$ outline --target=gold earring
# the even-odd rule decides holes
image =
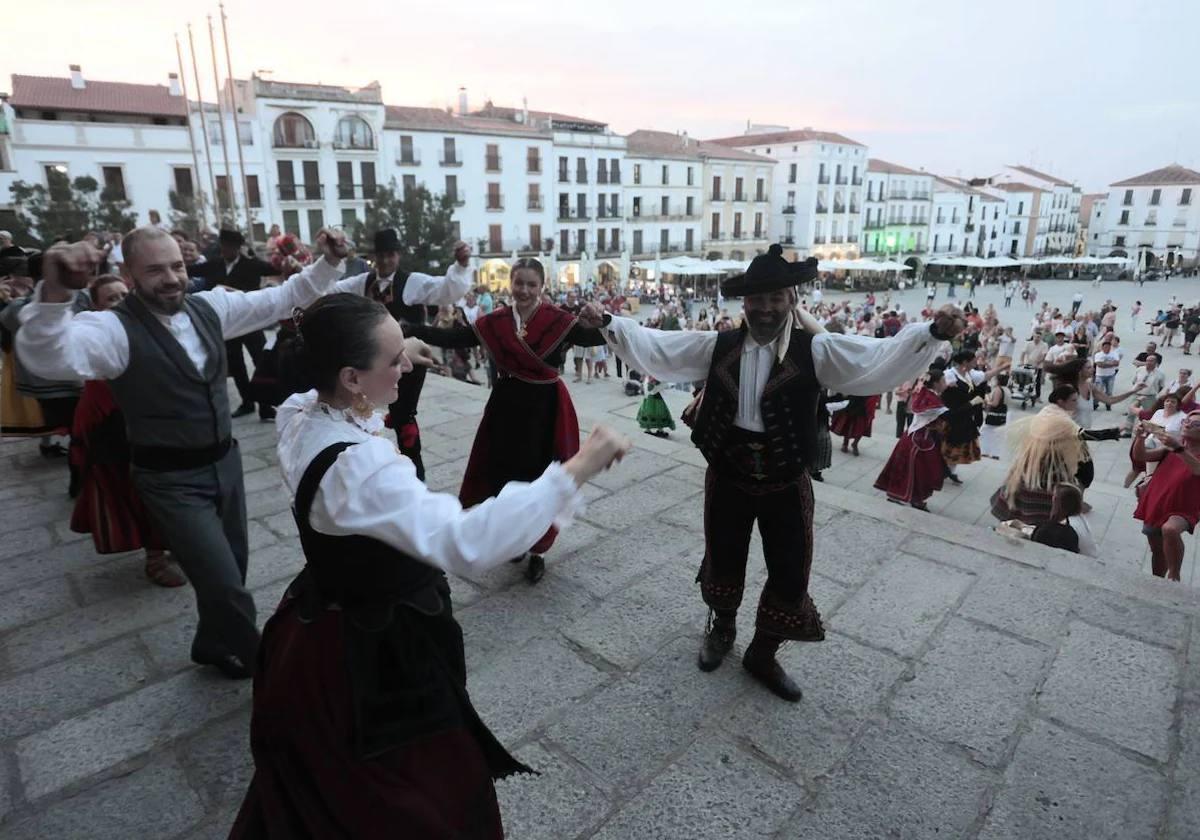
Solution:
[[[373,406],[361,391],[355,394],[352,410],[355,415],[364,419],[368,418],[373,415],[374,410]]]

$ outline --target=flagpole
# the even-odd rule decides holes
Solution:
[[[206,204],[202,187],[200,187],[200,179],[199,160],[194,140],[193,128],[191,122],[191,109],[187,91],[186,78],[179,39],[176,32],[175,39],[180,76],[180,82],[188,116],[187,123],[189,142],[193,163],[200,205],[200,221],[203,226],[206,213]],[[201,129],[203,138],[203,112],[200,116]]]
[[[236,88],[233,75],[226,17],[223,2],[219,4],[227,67],[227,79],[229,103],[233,122],[238,161],[243,185],[243,192],[245,200],[245,212],[247,228],[247,240],[253,252],[254,246],[254,237],[248,185],[248,180],[240,136],[240,122],[238,118],[235,92]]]
[[[202,92],[191,24],[187,26],[190,49],[197,92],[197,100],[201,116],[202,134],[209,173],[210,186],[214,212],[215,225],[219,230],[220,224],[220,202],[215,186],[215,177],[208,134],[207,121],[204,111]]]
[[[236,192],[231,176],[231,169],[224,125],[224,119],[221,107],[221,96],[215,45],[215,39],[211,15],[207,16],[214,81],[216,92],[216,100],[223,156],[228,189],[229,208],[233,217],[232,221],[236,226]]]

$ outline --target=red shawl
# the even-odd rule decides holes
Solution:
[[[553,431],[554,459],[563,464],[579,451],[579,430],[577,418],[569,392],[557,369],[544,361],[564,340],[577,321],[575,316],[557,307],[542,304],[525,325],[524,335],[518,335],[512,309],[501,307],[477,319],[473,325],[482,345],[492,357],[500,371],[522,381],[556,388],[558,392],[557,409]],[[493,410],[489,400],[473,445],[460,494],[460,500],[464,506],[475,505],[494,494],[487,473],[489,439],[486,431],[490,426],[488,414]],[[545,552],[552,544],[558,530],[552,527],[531,550],[535,553]]]

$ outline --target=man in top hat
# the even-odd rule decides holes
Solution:
[[[343,280],[338,284],[339,290],[370,297],[383,304],[403,327],[427,324],[428,314],[426,308],[454,304],[463,297],[472,284],[474,272],[469,266],[471,251],[466,242],[458,241],[454,247],[455,262],[443,278],[417,272],[407,273],[398,269],[403,246],[397,229],[388,228],[377,231],[374,241],[375,269]],[[400,380],[397,400],[389,407],[390,423],[397,436],[400,451],[413,461],[418,476],[423,482],[425,473],[421,455],[420,434],[416,419],[417,408],[426,373],[425,367],[417,367]]]
[[[816,454],[818,404],[821,390],[864,396],[886,392],[926,371],[943,343],[964,329],[962,314],[952,307],[941,310],[933,323],[906,325],[895,337],[880,339],[828,333],[806,312],[797,309],[796,286],[817,277],[817,260],[787,263],[778,244],[754,259],[745,273],[721,284],[724,297],[744,297],[744,326],[724,332],[667,332],[640,327],[633,319],[602,314],[598,307],[586,307],[580,321],[592,326],[603,326],[608,345],[632,367],[663,382],[706,380],[705,389],[689,409],[693,440],[708,461],[704,503],[705,553],[697,579],[711,616],[697,663],[704,672],[717,668],[734,643],[736,614],[742,599],[751,531],[758,522],[768,574],[758,607],[755,636],[744,652],[743,665],[750,674],[783,699],[799,701],[802,691],[777,662],[776,653],[784,640],[819,641],[825,638],[820,616],[807,591],[812,561],[813,490],[807,469]]]
[[[218,239],[220,258],[192,264],[187,267],[188,275],[201,281],[189,287],[190,291],[210,290],[220,286],[244,292],[260,289],[264,277],[278,275],[278,270],[269,263],[244,252],[245,241],[241,232],[234,229],[221,229]],[[242,349],[248,350],[256,367],[259,363],[266,341],[263,331],[257,330],[226,341],[226,350],[229,376],[233,377],[241,402],[241,406],[231,413],[234,418],[254,413],[255,405]],[[269,420],[274,416],[271,406],[262,406],[260,412],[262,419]]]

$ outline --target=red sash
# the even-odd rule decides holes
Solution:
[[[518,335],[513,313],[509,307],[502,307],[476,320],[473,327],[481,342],[503,374],[531,383],[557,388],[558,394],[556,416],[552,431],[554,459],[563,464],[579,451],[579,432],[578,421],[568,389],[559,376],[557,368],[544,361],[564,340],[577,321],[576,317],[558,307],[542,304],[525,325],[525,335]],[[485,430],[490,427],[489,416],[493,406],[489,400],[472,448],[459,498],[465,507],[475,505],[498,492],[487,473],[489,441]],[[558,531],[552,527],[530,550],[540,554],[550,548]]]

